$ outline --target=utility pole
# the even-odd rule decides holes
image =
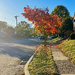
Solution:
[[[18,16],[14,16],[16,20],[16,28],[17,26],[17,17],[20,17]],[[15,34],[17,34],[17,28],[15,31]]]
[[[20,17],[18,16],[14,16],[16,20],[16,27],[17,25],[17,17]]]

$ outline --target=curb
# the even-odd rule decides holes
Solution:
[[[24,71],[25,75],[30,75],[29,71],[28,70],[28,66],[31,61],[33,58],[36,52],[34,52],[34,53],[29,59],[26,64],[24,68]]]

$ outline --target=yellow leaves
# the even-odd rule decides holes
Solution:
[[[47,28],[46,24],[44,27],[45,28]]]

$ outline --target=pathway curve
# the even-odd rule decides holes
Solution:
[[[50,41],[50,43],[52,46],[51,47],[53,58],[57,67],[57,70],[59,74],[64,75],[75,75],[75,65],[72,63],[71,62],[68,58],[69,57],[67,57],[57,48],[56,48],[54,44]]]

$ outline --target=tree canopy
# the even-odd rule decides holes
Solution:
[[[7,22],[1,21],[0,22],[0,29],[2,29],[7,28],[8,24],[7,26]]]
[[[67,17],[69,17],[69,11],[68,10],[65,6],[61,5],[57,5],[51,13],[51,15],[57,14],[59,17],[62,17],[62,20]]]
[[[20,22],[19,22],[18,26],[16,28],[17,32],[17,36],[23,38],[25,38],[31,36],[30,30],[30,26],[27,22],[23,21],[22,21]]]
[[[44,34],[45,40],[46,43],[46,36],[50,34],[50,33],[54,33],[57,32],[58,34],[58,29],[55,28],[63,25],[61,24],[60,20],[61,18],[57,16],[59,15],[52,15],[52,17],[49,13],[49,9],[47,7],[44,11],[43,9],[33,8],[34,9],[30,8],[27,4],[27,7],[24,7],[24,13],[22,13],[25,18],[29,18],[27,19],[32,22],[33,24],[34,22],[35,27],[39,33],[41,33],[43,36]]]
[[[19,21],[18,27],[22,27],[26,29],[29,29],[30,28],[30,24],[26,23],[28,22],[22,21],[20,23]]]
[[[73,29],[73,26],[72,17],[67,17],[67,19],[66,17],[62,23],[62,27],[60,27],[59,31],[60,29],[60,35],[61,33],[64,37],[64,33],[68,32],[66,31],[71,31],[72,33]]]
[[[39,33],[44,34],[49,34],[50,32],[54,33],[59,31],[55,28],[61,26],[62,25],[60,21],[60,17],[59,19],[58,15],[52,15],[52,16],[48,13],[49,11],[47,7],[45,10],[36,8],[32,8],[34,9],[30,8],[27,4],[27,7],[24,7],[24,12],[26,13],[22,13],[25,18],[28,18],[28,20],[35,24],[35,27]]]

